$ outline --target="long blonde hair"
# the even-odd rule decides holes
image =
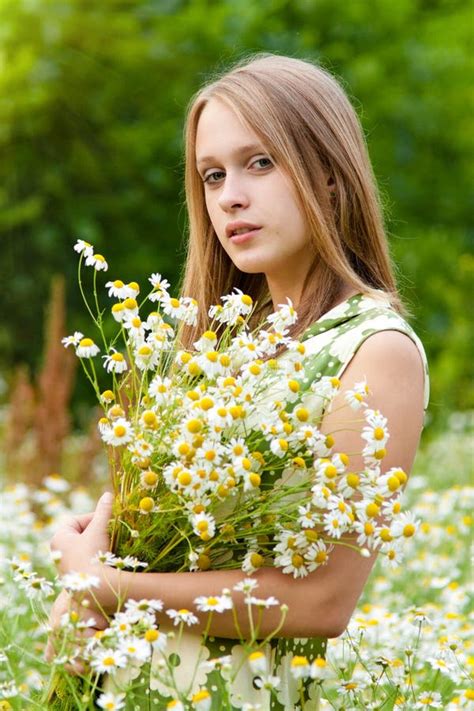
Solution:
[[[199,300],[200,312],[197,327],[182,329],[183,345],[188,346],[207,326],[207,309],[236,286],[258,302],[254,324],[273,310],[264,275],[243,273],[232,262],[218,240],[206,210],[202,181],[196,168],[195,153],[197,127],[202,110],[211,98],[219,99],[232,109],[247,127],[258,136],[277,165],[288,174],[295,188],[307,221],[314,254],[314,261],[304,284],[298,310],[298,321],[290,335],[297,336],[336,303],[341,286],[345,282],[359,292],[374,296],[382,290],[398,312],[405,313],[397,291],[384,228],[381,204],[362,129],[355,111],[339,83],[328,71],[308,61],[265,53],[261,53],[237,62],[232,68],[206,84],[192,98],[188,108],[185,127],[185,184],[188,215],[188,251],[180,292]],[[333,195],[327,189],[327,174],[334,180]]]

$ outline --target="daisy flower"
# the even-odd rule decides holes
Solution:
[[[260,649],[249,654],[247,660],[253,674],[266,674],[268,671],[268,661],[265,655]]]
[[[119,711],[125,708],[125,694],[123,693],[118,694],[108,693],[103,693],[97,700],[97,705],[101,708],[107,711]]]
[[[197,324],[198,306],[198,302],[194,298],[188,297],[182,297],[181,301],[183,307],[181,312],[179,318],[185,325],[195,326]]]
[[[204,332],[200,338],[195,342],[193,344],[196,349],[197,350],[202,353],[205,353],[209,351],[214,351],[217,343],[217,334],[213,331],[209,330]]]
[[[310,573],[311,572],[320,566],[327,563],[329,554],[328,546],[321,539],[311,544],[304,553],[304,559]]]
[[[25,573],[22,577],[16,576],[16,579],[20,586],[25,592],[29,600],[38,599],[44,596],[48,597],[52,594],[54,590],[51,584],[46,579],[33,574]]]
[[[75,251],[84,256],[87,257],[91,256],[93,253],[93,246],[89,243],[79,238],[73,248]]]
[[[82,338],[79,342],[76,348],[76,355],[80,358],[88,358],[93,357],[100,352],[100,348],[96,345],[92,339],[88,338]]]
[[[255,572],[260,568],[261,568],[264,562],[264,558],[258,551],[250,549],[246,554],[242,563],[241,568],[243,572],[250,575]]]
[[[251,594],[253,590],[255,590],[258,586],[258,581],[252,578],[246,578],[234,585],[233,589],[238,592],[242,592],[247,595]]]
[[[442,698],[440,692],[427,692],[429,691],[420,693],[418,701],[415,706],[416,709],[425,709],[442,708]]]
[[[145,639],[141,639],[135,636],[131,636],[121,640],[118,649],[118,651],[126,655],[128,659],[133,660],[141,664],[145,663],[150,657],[151,651],[150,646]]]
[[[208,540],[214,536],[215,532],[215,520],[212,515],[203,512],[196,514],[192,517],[192,524],[194,533],[198,536],[203,540]]]
[[[278,304],[278,310],[267,317],[266,321],[271,324],[276,331],[281,331],[285,332],[288,328],[296,323],[298,317],[296,311],[293,306],[291,299],[287,297],[287,304]]]
[[[211,707],[212,701],[211,695],[207,689],[203,688],[198,692],[193,695],[191,701],[193,709],[197,711],[210,711]]]
[[[91,660],[91,666],[97,673],[111,673],[120,668],[124,668],[127,664],[127,656],[118,650],[104,649],[94,651],[95,656]]]
[[[115,280],[106,282],[105,286],[108,290],[108,296],[117,298],[122,299],[126,299],[129,293],[128,287],[120,280]]]
[[[108,355],[102,357],[104,360],[104,366],[107,372],[111,372],[122,373],[127,370],[128,367],[125,358],[122,353],[120,353],[113,349],[113,352]]]
[[[91,254],[86,255],[85,254],[86,258],[85,262],[86,266],[93,266],[96,271],[101,271],[99,270],[108,271],[108,265],[103,255],[90,253]]]
[[[410,538],[415,535],[420,523],[414,514],[410,512],[406,512],[401,514],[392,524],[391,529],[392,535],[397,538],[400,537]]]
[[[166,613],[170,618],[175,626],[181,623],[183,623],[189,626],[196,624],[199,622],[198,618],[190,611],[184,608],[179,610],[170,609],[166,610]]]
[[[146,334],[145,331],[145,325],[142,321],[138,315],[132,315],[129,317],[125,317],[123,321],[123,327],[127,330],[129,337],[130,341],[137,345],[138,345],[144,342]]]
[[[159,299],[163,309],[164,313],[172,318],[179,320],[184,312],[183,304],[181,300],[171,296],[166,292],[159,294]]]
[[[253,596],[247,596],[245,600],[246,603],[254,606],[258,608],[267,609],[271,607],[280,605],[280,602],[274,596],[270,596],[267,598],[257,598]]]
[[[319,657],[313,660],[310,666],[310,670],[309,675],[312,679],[322,680],[330,678],[334,675],[328,665],[326,659]]]
[[[309,572],[309,567],[305,564],[306,562],[304,557],[299,551],[289,551],[286,555],[275,557],[275,564],[282,568],[284,574],[292,574],[295,579],[307,576]]]
[[[130,442],[133,438],[133,431],[131,423],[122,417],[118,417],[113,423],[102,435],[102,439],[108,444],[114,446],[118,446]]]
[[[290,665],[290,670],[293,678],[297,679],[304,679],[310,677],[310,664],[308,660],[305,656],[301,656],[295,655],[292,659]]]
[[[167,643],[168,639],[167,635],[159,630],[152,626],[147,629],[144,634],[144,639],[150,646],[151,650],[157,650],[161,652],[165,650]]]
[[[152,273],[148,280],[151,284],[153,288],[153,292],[148,297],[151,302],[159,301],[161,296],[163,292],[165,292],[169,289],[170,285],[169,281],[163,278],[160,273]]]
[[[166,707],[166,711],[185,711],[185,707],[181,701],[177,699],[174,699],[169,702],[168,702]]]
[[[160,352],[154,348],[149,344],[146,343],[139,346],[135,352],[135,363],[137,367],[141,370],[148,370],[153,369],[157,366],[160,356]]]
[[[83,335],[81,332],[75,331],[73,335],[68,336],[62,339],[61,342],[64,346],[66,349],[70,345],[77,347],[83,337]]]
[[[62,576],[61,581],[62,587],[67,590],[73,592],[81,592],[100,587],[100,579],[98,576],[92,575],[82,572],[76,572],[72,571]]]
[[[357,410],[361,408],[364,403],[365,399],[368,395],[370,391],[365,380],[355,384],[353,389],[350,389],[346,391],[344,396],[346,401],[353,410]]]
[[[200,596],[195,599],[194,602],[198,611],[207,612],[215,611],[220,613],[233,608],[232,597],[225,595],[220,596]]]
[[[154,617],[155,613],[163,610],[163,601],[156,599],[142,599],[138,600],[128,599],[125,604],[124,608],[129,616],[133,619],[134,622],[139,621],[143,615],[150,615]]]

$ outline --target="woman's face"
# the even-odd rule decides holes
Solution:
[[[266,274],[272,297],[276,294],[279,298],[294,297],[294,287],[290,290],[290,284],[302,284],[312,259],[307,225],[294,189],[287,175],[273,163],[257,135],[243,125],[235,113],[218,99],[211,99],[204,108],[199,119],[196,140],[196,154],[197,168],[204,182],[205,199],[209,217],[219,240],[234,264],[243,272]]]

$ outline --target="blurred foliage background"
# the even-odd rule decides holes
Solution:
[[[8,380],[19,362],[38,372],[43,354],[43,319],[53,273],[66,275],[69,330],[89,330],[89,321],[81,304],[76,279],[77,260],[71,248],[78,236],[91,242],[112,263],[107,278],[144,281],[151,271],[159,271],[176,285],[184,258],[185,214],[183,188],[182,128],[185,108],[194,90],[216,70],[249,53],[268,50],[318,61],[340,79],[361,117],[375,170],[383,194],[391,248],[399,270],[400,288],[413,314],[413,324],[425,345],[430,363],[432,386],[430,415],[433,426],[442,426],[450,412],[474,407],[469,334],[474,258],[469,246],[469,187],[472,182],[472,93],[469,88],[469,41],[472,37],[472,10],[469,3],[452,0],[261,0],[111,0],[0,0],[0,277],[3,295],[3,315],[0,330],[0,368]],[[74,396],[80,403],[89,391],[84,382]]]

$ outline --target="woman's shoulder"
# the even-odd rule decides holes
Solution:
[[[359,364],[362,360],[364,365],[371,373],[377,368],[394,375],[401,370],[415,377],[417,370],[421,370],[423,381],[423,405],[426,410],[429,397],[429,378],[427,358],[422,342],[410,324],[391,305],[387,295],[382,291],[369,294],[356,294],[331,310],[315,323],[306,342],[307,353],[322,367],[317,368],[324,374],[341,376],[355,357]]]

